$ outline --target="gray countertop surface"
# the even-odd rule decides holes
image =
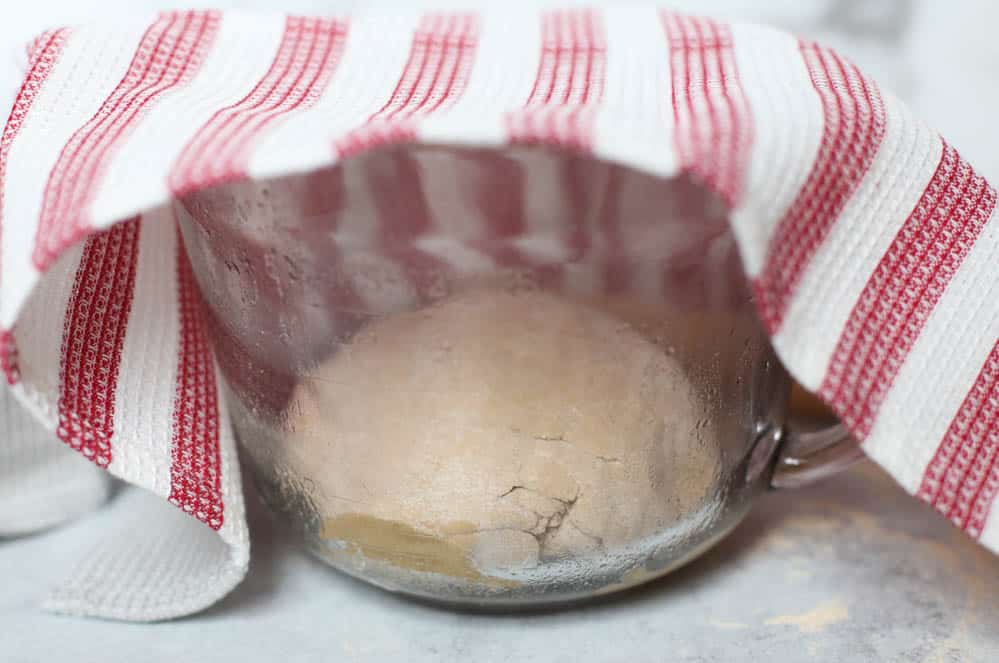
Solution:
[[[50,660],[171,662],[182,661],[449,661],[627,662],[774,661],[905,662],[999,661],[999,557],[993,556],[901,491],[887,476],[866,461],[834,479],[800,490],[766,494],[740,526],[714,550],[669,577],[599,603],[551,613],[490,616],[452,612],[407,601],[339,575],[302,554],[255,506],[250,513],[254,542],[251,576],[230,596],[206,613],[170,623],[139,625],[55,616],[39,611],[37,603],[75,548],[82,547],[130,501],[154,499],[135,489],[124,490],[108,508],[59,530],[0,544],[0,568],[7,570],[0,606],[1,659],[7,663]]]

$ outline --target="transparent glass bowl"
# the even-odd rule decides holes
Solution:
[[[709,547],[737,524],[755,495],[768,486],[784,432],[788,382],[757,320],[722,204],[686,179],[666,180],[592,159],[533,148],[495,150],[409,147],[370,153],[312,174],[231,184],[189,195],[174,205],[204,300],[237,434],[267,504],[298,531],[309,550],[336,568],[387,589],[451,604],[487,607],[519,607],[558,603],[623,589],[666,573]],[[808,441],[812,452],[843,435]],[[789,475],[809,466],[791,458]]]

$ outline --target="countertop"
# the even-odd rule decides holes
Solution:
[[[551,613],[496,616],[457,613],[418,604],[369,587],[330,570],[300,552],[257,506],[250,509],[254,546],[250,576],[232,595],[205,613],[166,624],[138,625],[55,616],[38,611],[37,603],[75,548],[82,547],[130,501],[153,499],[136,489],[125,490],[105,509],[62,529],[0,544],[0,565],[5,571],[0,607],[0,639],[5,663],[63,660],[168,662],[335,661],[363,663],[380,661],[579,662],[837,661],[841,663],[878,661],[935,662],[999,661],[999,558],[978,547],[944,520],[901,492],[881,470],[866,462],[837,477],[798,491],[768,493],[733,533],[711,552],[671,576],[597,604]]]

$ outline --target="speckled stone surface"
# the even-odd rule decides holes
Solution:
[[[6,571],[0,601],[1,660],[7,663],[47,661],[143,661],[147,663],[212,660],[218,662],[286,661],[413,662],[444,661],[577,663],[588,661],[639,663],[665,661],[849,662],[894,661],[904,662],[999,661],[999,557],[992,556],[900,491],[880,470],[865,462],[841,476],[799,491],[768,494],[730,537],[704,557],[671,576],[628,593],[584,607],[551,613],[492,616],[450,612],[400,599],[337,574],[300,553],[258,509],[251,509],[255,548],[250,578],[232,595],[203,615],[165,624],[133,625],[53,616],[40,612],[34,604],[57,577],[51,574],[105,529],[118,512],[134,509],[136,501],[149,501],[145,508],[170,508],[133,489],[123,492],[104,512],[44,535],[0,543],[0,567]]]

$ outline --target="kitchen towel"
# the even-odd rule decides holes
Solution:
[[[654,7],[599,10],[359,13],[342,17],[302,17],[260,13],[180,11],[125,17],[46,32],[27,45],[24,76],[0,139],[0,366],[19,405],[4,408],[7,437],[0,452],[0,536],[40,528],[93,508],[107,496],[107,473],[154,492],[181,510],[131,520],[94,550],[74,551],[75,569],[47,602],[54,611],[132,620],[164,619],[196,612],[227,594],[247,573],[249,546],[236,450],[193,276],[168,203],[173,197],[214,184],[312,171],[378,147],[405,142],[483,147],[528,144],[573,151],[664,177],[689,175],[724,201],[762,319],[784,364],[803,385],[823,396],[871,457],[905,487],[992,551],[999,551],[999,317],[996,192],[942,139],[837,52],[766,27],[697,18]]]

